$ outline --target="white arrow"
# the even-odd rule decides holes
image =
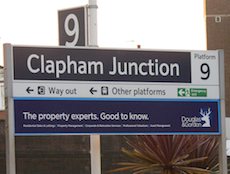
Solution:
[[[185,92],[183,89],[180,89],[179,91],[179,95],[182,96],[184,96]]]

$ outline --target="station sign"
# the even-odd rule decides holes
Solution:
[[[181,134],[179,133],[188,134],[220,134],[220,108],[219,65],[220,60],[218,51],[163,51],[131,49],[130,50],[120,49],[83,48],[57,47],[38,47],[14,46],[8,45],[8,48],[12,54],[9,58],[12,62],[11,72],[12,76],[12,99],[14,103],[15,135],[52,134],[128,134],[146,133],[157,134]]]
[[[118,50],[83,48],[79,48],[75,49],[62,47],[56,48],[20,47],[15,47],[13,50],[14,54],[13,58],[14,64],[14,80],[44,80],[48,81],[52,80],[59,81],[103,81],[138,82],[143,82],[184,83],[201,85],[202,84],[209,84],[218,85],[219,81],[218,70],[218,52],[214,51],[206,52],[202,51],[198,52],[147,51],[133,50]]]
[[[86,46],[87,44],[87,9],[84,5],[83,7],[80,7],[68,9],[59,10],[58,13],[58,19],[59,37],[59,45],[69,46]]]

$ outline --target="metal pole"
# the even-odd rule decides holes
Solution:
[[[99,46],[98,45],[97,40],[97,8],[98,8],[97,4],[97,0],[89,0],[88,11],[88,40],[89,38],[88,42],[88,46],[95,47]]]
[[[16,166],[15,149],[15,145],[14,126],[14,114],[12,92],[12,82],[13,78],[12,65],[13,65],[12,60],[12,46],[9,44],[4,44],[4,60],[5,64],[4,66],[5,74],[4,72],[5,90],[5,96],[7,99],[6,108],[8,115],[6,119],[6,165],[6,173],[9,174],[15,174],[16,172]]]
[[[97,0],[89,0],[88,11],[88,46],[93,47],[97,47],[97,8]],[[90,135],[90,144],[91,162],[91,174],[101,174],[101,159],[100,140],[100,135]]]
[[[219,71],[220,77],[220,91],[221,113],[221,134],[220,138],[219,153],[220,173],[223,174],[227,174],[227,162],[226,145],[226,128],[225,124],[226,120],[225,109],[225,85],[224,68],[224,52],[225,51],[221,50],[219,52],[220,66],[219,64],[220,73]]]

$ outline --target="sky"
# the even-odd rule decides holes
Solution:
[[[139,44],[142,48],[153,49],[174,49],[202,50],[206,49],[206,42],[204,10],[204,4],[202,0],[128,0],[97,0],[98,10],[98,43],[99,47],[134,48]],[[59,10],[83,6],[88,4],[88,0],[13,0],[1,0],[0,5],[0,65],[3,65],[2,57],[2,44],[6,43],[28,45],[33,45],[58,46],[58,23],[57,12]]]

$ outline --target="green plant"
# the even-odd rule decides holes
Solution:
[[[114,169],[109,171],[109,173],[118,172],[129,171],[133,174],[187,174],[209,174],[214,173],[218,171],[218,137],[214,136],[183,135],[139,135],[131,138],[126,136],[126,141],[130,149],[122,148],[122,152],[129,157],[130,160],[117,163],[118,167]]]

